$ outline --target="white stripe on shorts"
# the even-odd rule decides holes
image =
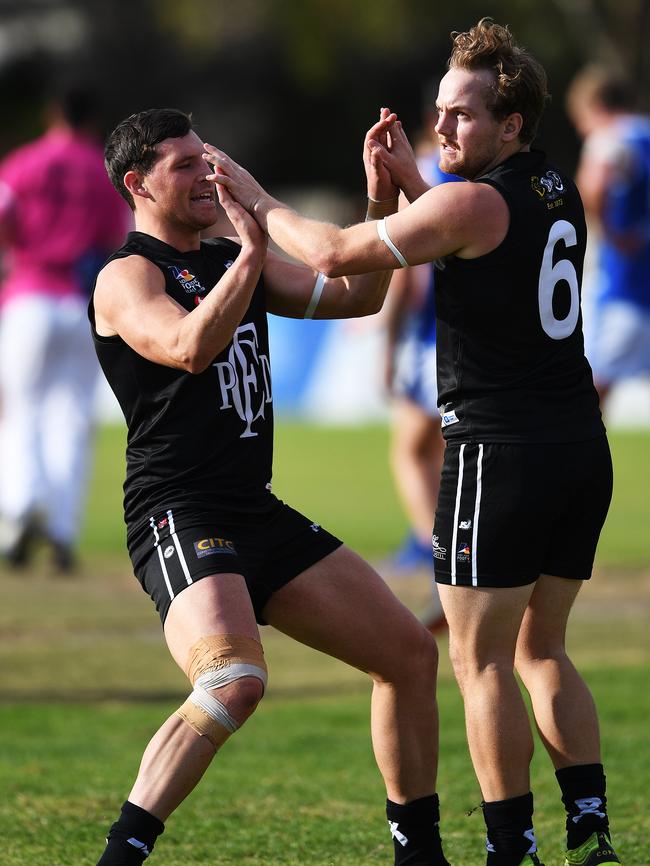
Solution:
[[[156,546],[163,576],[170,596],[170,600],[174,598],[174,594],[166,567],[162,549],[156,541]]]
[[[167,513],[169,521],[170,533],[176,549],[181,567],[187,583],[189,585],[193,583],[193,581],[179,540],[175,528],[175,524],[171,508]]]
[[[459,460],[458,475],[456,499],[454,517],[454,523],[452,537],[452,549],[451,553],[452,557],[451,570],[451,584],[456,586],[456,568],[457,546],[457,537],[463,478],[464,466],[464,454],[465,444],[462,444],[459,452]]]
[[[478,569],[477,565],[478,557],[477,549],[478,541],[478,529],[480,513],[480,508],[482,488],[482,470],[483,444],[479,444],[477,460],[476,497],[475,503],[472,542],[472,585],[477,587],[478,581]]]

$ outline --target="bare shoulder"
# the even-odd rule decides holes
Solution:
[[[455,254],[461,258],[477,258],[490,252],[500,245],[506,236],[510,225],[510,212],[507,202],[497,190],[487,183],[469,182],[449,182],[434,188],[439,194],[438,205],[447,214],[451,224],[457,226],[457,236],[462,240]]]
[[[97,332],[102,336],[112,336],[120,331],[116,326],[123,313],[137,301],[164,291],[164,278],[159,268],[143,256],[132,255],[111,261],[101,270],[97,278],[93,299]]]
[[[476,215],[485,216],[503,211],[507,212],[507,204],[499,192],[490,184],[471,181],[450,181],[433,187],[421,197],[428,197],[430,202],[443,207],[453,206],[454,212],[461,212],[465,218]]]
[[[487,184],[465,181],[449,182],[432,187],[407,208],[390,218],[398,228],[398,246],[406,255],[408,262],[415,264],[452,254],[462,258],[474,258],[484,255],[497,247],[504,239],[508,231],[510,217],[507,203],[497,190]],[[407,236],[399,235],[399,224],[401,220]],[[408,235],[413,239],[409,244]]]
[[[158,266],[142,256],[138,255],[133,255],[122,258],[115,259],[107,264],[98,275],[95,292],[95,305],[106,297],[114,297],[116,293],[126,289],[138,292],[149,289],[154,290],[164,285],[164,278]]]

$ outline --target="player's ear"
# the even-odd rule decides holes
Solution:
[[[515,140],[520,134],[523,124],[523,116],[517,112],[510,115],[505,119],[503,133],[504,140],[509,142]]]
[[[134,170],[129,170],[125,175],[123,181],[126,188],[134,198],[136,197],[153,198],[146,187],[145,176]]]

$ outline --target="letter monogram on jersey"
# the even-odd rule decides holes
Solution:
[[[256,420],[265,417],[266,405],[272,402],[269,356],[258,352],[258,338],[255,323],[249,323],[237,328],[233,337],[227,360],[213,363],[218,376],[221,401],[220,408],[224,410],[233,408],[245,424],[240,439],[259,435],[252,428]]]
[[[216,490],[220,508],[232,513],[239,509],[263,511],[274,503],[268,486],[272,475],[273,429],[273,407],[264,282],[260,279],[232,338],[201,373],[195,374],[152,362],[132,350],[120,337],[102,338],[92,329],[100,363],[129,422],[130,439],[127,448],[127,474],[124,498],[128,548],[132,552],[149,543],[151,512],[175,507],[181,520],[188,490],[192,490],[192,509],[205,515],[217,507]],[[190,313],[196,309],[199,282],[206,297],[236,259],[241,247],[226,238],[203,240],[199,250],[180,252],[146,233],[130,232],[124,245],[111,258],[140,255],[160,267],[165,279],[165,292]],[[209,557],[228,548],[210,547],[202,552]]]

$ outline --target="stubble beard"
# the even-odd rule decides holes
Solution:
[[[467,180],[472,180],[484,174],[493,157],[486,147],[475,151],[473,155],[469,156],[458,150],[453,151],[455,159],[447,161],[445,154],[441,154],[441,158],[439,164],[440,169],[447,173],[454,174]]]

